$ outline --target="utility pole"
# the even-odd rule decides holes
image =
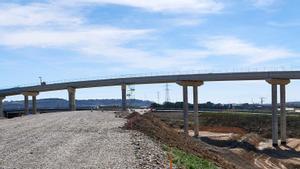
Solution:
[[[135,87],[131,85],[129,85],[128,88],[127,96],[128,100],[128,104],[129,108],[131,106],[133,106],[135,99],[135,94],[134,96],[135,88]]]
[[[262,106],[264,103],[265,97],[260,97],[260,102]]]
[[[168,82],[167,84],[166,82],[165,89],[165,102],[170,102],[170,95],[169,90],[170,92],[169,86]]]
[[[160,104],[160,92],[157,92],[157,103]]]
[[[40,84],[42,84],[43,80],[42,82],[42,77],[41,76],[37,77],[40,79]]]

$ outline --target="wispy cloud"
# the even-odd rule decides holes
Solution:
[[[72,14],[69,10],[65,10],[63,7],[46,3],[47,4],[39,3],[34,3],[25,5],[21,5],[12,3],[2,3],[0,6],[0,26],[42,26],[57,25],[55,26],[62,25],[77,25],[83,23],[83,18],[77,15]]]
[[[264,8],[269,7],[273,5],[279,1],[277,0],[251,0],[254,6],[261,8]]]
[[[179,68],[188,65],[192,66],[200,61],[195,62],[195,57],[184,61],[177,56],[169,54],[159,55],[155,54],[155,51],[149,51],[141,49],[137,47],[128,47],[127,44],[147,38],[151,39],[150,36],[156,30],[150,29],[132,29],[118,28],[110,26],[94,25],[88,24],[85,17],[80,13],[77,7],[66,10],[63,3],[67,1],[61,1],[61,3],[55,3],[52,0],[51,3],[28,3],[24,5],[10,3],[0,4],[0,40],[0,46],[8,48],[18,49],[23,48],[49,48],[76,51],[82,56],[96,62],[98,61],[109,63],[119,63],[125,67],[155,69],[159,68],[164,69],[170,68],[175,66]],[[195,3],[204,5],[205,1],[191,1],[184,3],[178,1],[173,3],[166,1],[159,3],[157,7],[153,6],[156,3],[148,3],[145,1],[139,5],[142,9],[142,4],[146,5],[144,9],[149,8],[149,10],[158,11],[165,9],[170,10],[173,12],[178,9],[187,8],[189,9],[191,4]],[[188,25],[195,24],[196,20],[188,23],[182,17],[180,24]],[[85,1],[81,3],[101,3],[97,1]],[[100,4],[112,4],[104,1]],[[134,3],[128,0],[129,5]],[[201,5],[195,8],[199,10]],[[180,5],[186,5],[182,8]],[[113,3],[119,3],[118,1]]]
[[[143,9],[148,11],[155,12],[188,13],[198,13],[202,14],[211,13],[215,13],[219,12],[224,8],[224,4],[218,1],[214,0],[161,0],[157,1],[145,0],[63,0],[59,2],[61,3],[68,4],[78,4],[83,5],[96,4],[103,5],[110,4],[126,6]]]
[[[120,28],[98,24],[92,25],[87,22],[85,17],[77,9],[65,9],[63,4],[71,1],[65,0],[55,3],[54,0],[50,3],[30,3],[25,5],[11,4],[4,4],[0,5],[0,46],[17,49],[22,48],[51,48],[77,51],[82,57],[89,58],[93,61],[101,60],[101,62],[112,63],[119,63],[123,66],[135,68],[160,69],[165,69],[172,68],[183,69],[186,67],[198,67],[207,58],[220,56],[229,58],[240,57],[246,62],[254,64],[282,58],[295,56],[296,53],[287,49],[271,46],[262,47],[235,37],[215,36],[200,41],[198,48],[193,48],[175,49],[171,47],[168,49],[146,49],[138,47],[138,43],[142,43],[146,40],[150,42],[153,35],[160,30],[152,29],[132,29]],[[164,0],[155,2],[153,1],[117,0],[113,1],[103,0],[75,0],[79,6],[81,4],[91,4],[95,3],[100,5],[111,4],[125,5],[144,9],[155,12],[180,12],[213,13],[222,9],[222,4],[212,0],[188,0],[184,1],[178,0]],[[196,18],[193,20],[184,20],[186,19],[178,16],[176,23],[182,25],[192,25],[199,24],[200,20]],[[130,46],[129,43],[137,44]],[[9,25],[10,29],[6,29]]]
[[[180,26],[197,26],[205,22],[205,20],[204,19],[196,18],[178,18],[180,17],[173,19],[168,19],[168,21],[169,21],[171,25]]]
[[[206,48],[208,56],[209,55],[219,56],[236,57],[241,57],[249,63],[254,64],[268,61],[282,58],[293,57],[298,55],[298,53],[289,50],[284,48],[282,48],[275,46],[259,46],[242,40],[235,37],[221,36],[217,36],[215,37],[211,37],[205,40],[200,42],[200,45],[205,48]]]
[[[2,45],[14,48],[35,47],[37,48],[42,47],[48,47],[71,48],[79,50],[82,48],[87,48],[84,46],[94,46],[101,47],[105,46],[120,45],[132,40],[141,38],[151,30],[131,30],[121,29],[109,27],[77,27],[76,29],[54,30],[30,30],[12,31],[0,32],[0,39],[2,39],[0,43]]]

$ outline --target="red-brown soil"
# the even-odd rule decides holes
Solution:
[[[212,161],[217,165],[223,168],[234,169],[238,168],[245,169],[253,169],[257,167],[247,160],[242,159],[237,155],[228,150],[209,145],[203,142],[184,135],[178,132],[163,122],[158,118],[150,114],[145,114],[143,115],[138,115],[129,119],[127,125],[126,123],[125,128],[130,129],[134,129],[140,131],[157,140],[172,147],[175,147],[191,153],[193,154]]]
[[[292,149],[275,149],[271,147],[268,147],[262,150],[258,150],[259,144],[265,139],[254,133],[247,134],[245,130],[235,127],[200,127],[200,133],[203,131],[212,132],[221,135],[225,133],[234,133],[239,137],[231,137],[226,140],[219,140],[214,138],[206,137],[198,139],[186,136],[177,129],[173,128],[154,115],[149,113],[142,115],[135,113],[128,116],[128,121],[125,126],[126,129],[132,129],[140,131],[157,140],[169,146],[178,148],[184,151],[191,153],[200,157],[214,162],[214,163],[222,168],[236,168],[247,169],[262,168],[266,169],[271,168],[296,168],[300,167],[297,159],[300,155]],[[289,160],[291,156],[292,161],[290,164]],[[296,148],[298,145],[295,145]]]
[[[206,126],[202,126],[198,128],[200,129],[198,130],[203,131],[207,131],[219,133],[233,133],[237,134],[242,135],[246,134],[246,131],[244,129],[236,127],[218,127]]]

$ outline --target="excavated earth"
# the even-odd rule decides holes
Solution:
[[[257,168],[268,169],[296,169],[300,168],[300,154],[298,150],[300,145],[295,143],[293,140],[288,140],[288,145],[285,147],[272,148],[269,143],[258,135],[251,133],[247,134],[242,129],[234,128],[218,128],[204,127],[199,130],[209,130],[200,132],[200,138],[192,138],[193,134],[192,130],[189,137],[182,134],[182,131],[172,128],[153,114],[149,113],[142,115],[136,114],[128,116],[129,118],[125,126],[128,129],[132,129],[140,131],[157,140],[172,147],[175,147],[203,158],[212,161],[221,168],[226,168],[231,169],[235,168],[240,169],[253,169]],[[223,131],[234,131],[233,133],[225,132]]]
[[[35,169],[46,168],[57,169],[62,168],[66,169],[93,168],[108,169],[112,168],[117,169],[127,169],[165,168],[166,154],[161,150],[161,146],[142,133],[136,131],[124,130],[121,127],[125,124],[126,119],[120,118],[116,118],[114,112],[86,111],[79,111],[75,112],[64,112],[32,115],[10,119],[0,119],[0,169]]]

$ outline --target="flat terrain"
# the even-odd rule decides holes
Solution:
[[[132,138],[133,134],[141,142],[147,142],[145,149],[152,149],[147,146],[152,146],[156,153],[159,152],[151,140],[142,141],[145,137],[138,133],[133,133],[133,131],[124,130],[120,128],[125,123],[125,119],[115,118],[114,112],[86,111],[79,111],[77,112],[65,112],[44,114],[32,115],[10,119],[4,119],[0,120],[0,168],[53,168],[57,169],[62,168],[66,169],[71,168],[101,168],[105,169],[110,168],[141,168],[139,159],[135,155],[140,153],[135,150],[139,149]]]

